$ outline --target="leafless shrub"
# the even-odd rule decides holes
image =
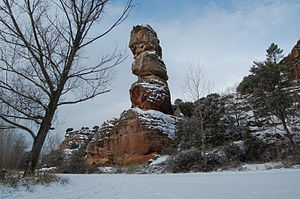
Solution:
[[[0,169],[4,168],[7,169],[18,169],[18,167],[27,147],[28,147],[28,142],[26,141],[26,137],[22,134],[17,133],[19,132],[14,132],[13,130],[5,129],[0,130]]]

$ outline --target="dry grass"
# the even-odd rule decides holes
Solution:
[[[42,185],[47,186],[52,183],[68,184],[68,179],[63,177],[58,176],[54,174],[47,172],[37,172],[34,176],[30,177],[22,177],[22,173],[18,171],[8,171],[5,176],[4,178],[0,179],[0,185],[3,185],[2,188],[9,187],[13,188],[22,187],[26,187],[27,190],[30,190],[31,187],[35,185]]]

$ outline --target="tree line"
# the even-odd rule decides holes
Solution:
[[[284,133],[288,139],[290,148],[295,150],[299,143],[295,143],[295,134],[299,133],[300,107],[300,103],[299,93],[293,92],[294,80],[280,61],[283,57],[282,50],[276,44],[272,43],[266,51],[266,59],[262,61],[254,63],[250,70],[250,75],[247,76],[240,82],[235,91],[229,94],[220,95],[216,93],[209,94],[192,102],[184,102],[180,99],[175,100],[174,109],[178,109],[181,114],[183,114],[184,118],[179,125],[177,133],[176,147],[180,150],[185,150],[195,148],[202,151],[206,151],[214,147],[223,145],[228,142],[236,141],[260,131],[267,129],[272,133],[276,129]],[[193,95],[198,97],[199,91],[199,84],[187,88],[194,90],[187,93],[198,93]],[[195,85],[195,80],[188,80]],[[191,75],[187,78],[193,78]]]

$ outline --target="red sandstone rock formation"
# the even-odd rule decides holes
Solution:
[[[166,68],[161,58],[161,50],[157,36],[151,27],[147,26],[135,26],[131,34],[130,46],[135,58],[132,68],[133,73],[138,76],[138,81],[133,84],[130,90],[130,95],[132,103],[132,107],[136,107],[123,112],[120,118],[112,120],[103,124],[100,129],[95,132],[84,129],[77,131],[67,132],[66,139],[62,144],[60,148],[68,153],[81,148],[85,148],[85,144],[89,143],[86,149],[86,163],[101,166],[110,165],[134,165],[146,163],[150,159],[156,154],[161,152],[175,137],[176,125],[180,118],[168,114],[172,113],[170,106],[170,94],[167,82],[168,78]],[[300,40],[293,49],[291,53],[280,62],[291,72],[291,74],[295,81],[300,79]],[[242,109],[247,108],[243,99],[238,99]],[[282,139],[282,136],[275,134],[276,138]],[[253,118],[252,112],[249,117]],[[91,142],[91,135],[94,136]],[[177,114],[180,115],[179,109]]]
[[[151,110],[149,111],[145,111],[135,108],[123,112],[120,118],[109,121],[103,124],[92,140],[89,144],[86,150],[87,156],[86,163],[100,166],[111,165],[135,165],[142,164],[146,162],[162,151],[163,147],[170,145],[171,139],[175,139],[175,133],[176,125],[178,122],[178,118],[174,116],[164,114],[158,111]]]
[[[157,110],[167,114],[173,114],[172,106],[171,105],[170,94],[167,82],[168,79],[166,67],[164,63],[161,58],[162,56],[162,51],[160,46],[159,41],[155,32],[149,25],[139,25],[135,26],[131,32],[131,36],[129,46],[134,56],[135,60],[132,65],[132,73],[138,76],[138,81],[133,84],[130,90],[130,98],[132,102],[132,108],[140,108],[143,110]]]
[[[282,60],[280,63],[285,67],[287,68],[287,69],[290,73],[293,80],[300,80],[300,40],[299,40],[292,50],[290,54],[283,59]]]
[[[162,55],[162,51],[160,46],[159,45],[159,40],[158,40],[156,32],[148,25],[138,25],[132,28],[134,29],[131,31],[131,35],[130,39],[129,46],[131,50],[134,55],[134,57],[138,56],[141,52],[150,51],[155,51],[158,56],[161,57]]]
[[[119,119],[115,119],[103,124],[99,130],[95,134],[92,140],[88,145],[86,149],[86,163],[100,166],[111,165],[136,165],[145,163],[155,155],[161,152],[164,147],[168,146],[175,137],[175,131],[179,118],[169,115],[173,113],[170,97],[170,93],[167,82],[168,78],[165,65],[161,58],[162,52],[156,33],[149,25],[143,26],[139,25],[132,28],[129,46],[134,56],[135,60],[132,66],[132,73],[138,76],[138,81],[132,84],[130,91],[130,98],[132,102],[132,108],[122,113]]]
[[[170,94],[168,86],[165,82],[158,79],[140,79],[131,86],[130,92],[130,96],[132,103],[132,107],[136,107],[140,108],[144,110],[158,110],[164,113],[168,114],[172,114],[173,112],[170,102]]]

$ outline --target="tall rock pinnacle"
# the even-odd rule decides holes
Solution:
[[[139,108],[143,110],[157,110],[167,114],[173,114],[170,97],[170,93],[169,88],[167,83],[168,77],[166,67],[162,59],[162,52],[156,32],[148,25],[138,25],[132,28],[129,46],[133,54],[135,59],[132,65],[132,70],[133,74],[138,76],[138,81],[132,84],[130,91],[130,97],[132,104],[132,108]]]
[[[130,90],[130,96],[132,103],[132,108],[123,112],[120,117],[103,123],[101,127],[96,131],[93,138],[86,147],[86,163],[92,165],[104,166],[111,165],[135,165],[144,164],[161,153],[164,148],[170,145],[175,138],[176,127],[180,119],[174,116],[170,100],[170,94],[167,82],[168,78],[165,65],[161,58],[162,52],[156,33],[149,25],[136,25],[132,31],[129,46],[134,56],[134,61],[132,65],[132,71],[138,78],[137,82],[133,83]]]

